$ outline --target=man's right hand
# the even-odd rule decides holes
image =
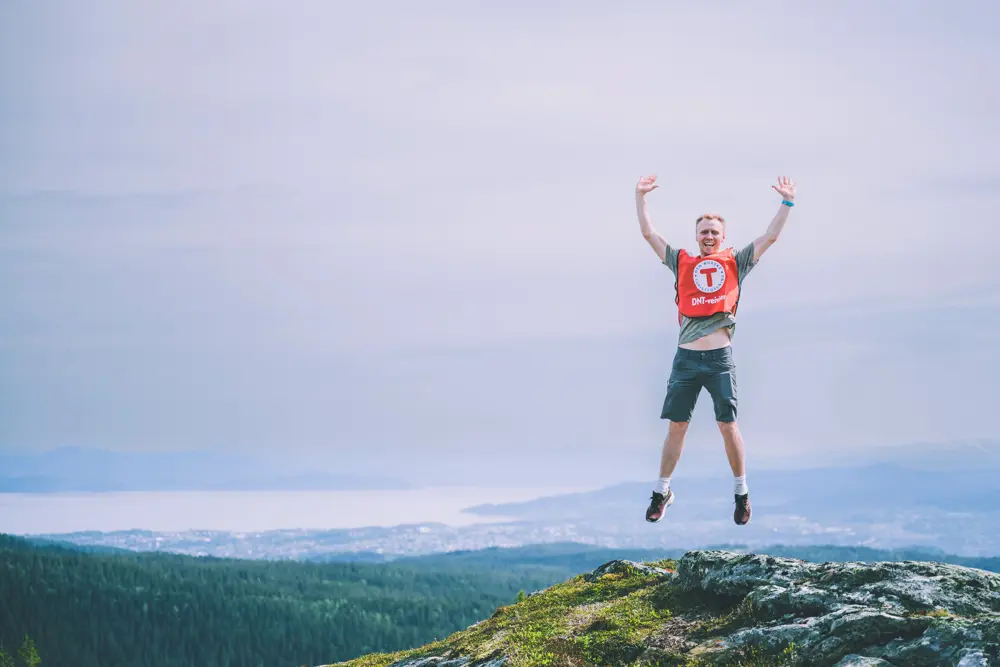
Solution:
[[[656,179],[656,175],[653,175],[640,178],[636,186],[636,194],[643,196],[649,192],[659,187],[659,186],[655,184]]]
[[[665,255],[667,248],[666,242],[662,236],[654,230],[649,219],[645,195],[658,187],[655,183],[656,179],[655,175],[640,178],[636,186],[636,195],[635,202],[641,233],[655,251],[661,262],[665,261]]]

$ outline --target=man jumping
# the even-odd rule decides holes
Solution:
[[[645,196],[658,187],[655,176],[641,178],[636,187],[636,206],[641,231],[660,259],[675,275],[675,299],[678,307],[679,337],[660,418],[670,421],[661,456],[660,470],[646,514],[646,521],[657,522],[675,499],[669,483],[681,454],[690,419],[702,387],[707,389],[713,401],[715,416],[734,478],[735,509],[733,519],[740,526],[750,521],[751,512],[744,460],[744,445],[737,423],[737,387],[731,341],[735,331],[735,318],[742,282],[761,256],[779,237],[794,201],[796,184],[783,175],[772,188],[783,198],[779,209],[764,234],[737,252],[730,247],[721,248],[726,238],[725,219],[710,212],[696,219],[695,231],[699,254],[691,255],[685,249],[673,249],[650,223]]]

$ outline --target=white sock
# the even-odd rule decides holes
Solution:
[[[748,494],[748,487],[746,483],[746,476],[734,477],[734,493],[737,495],[744,495]]]
[[[654,487],[655,491],[663,495],[667,495],[667,491],[669,490],[670,481],[670,477],[659,477]]]

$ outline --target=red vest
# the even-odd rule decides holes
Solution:
[[[735,313],[739,296],[739,284],[735,257],[731,247],[722,251],[705,256],[690,255],[683,249],[679,251],[677,263],[676,302],[678,306],[678,322],[682,315],[688,318],[709,316],[721,312]]]

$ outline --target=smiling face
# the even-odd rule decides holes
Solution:
[[[720,251],[725,240],[725,220],[720,216],[716,214],[706,214],[699,217],[696,223],[696,239],[701,255],[707,255]]]

